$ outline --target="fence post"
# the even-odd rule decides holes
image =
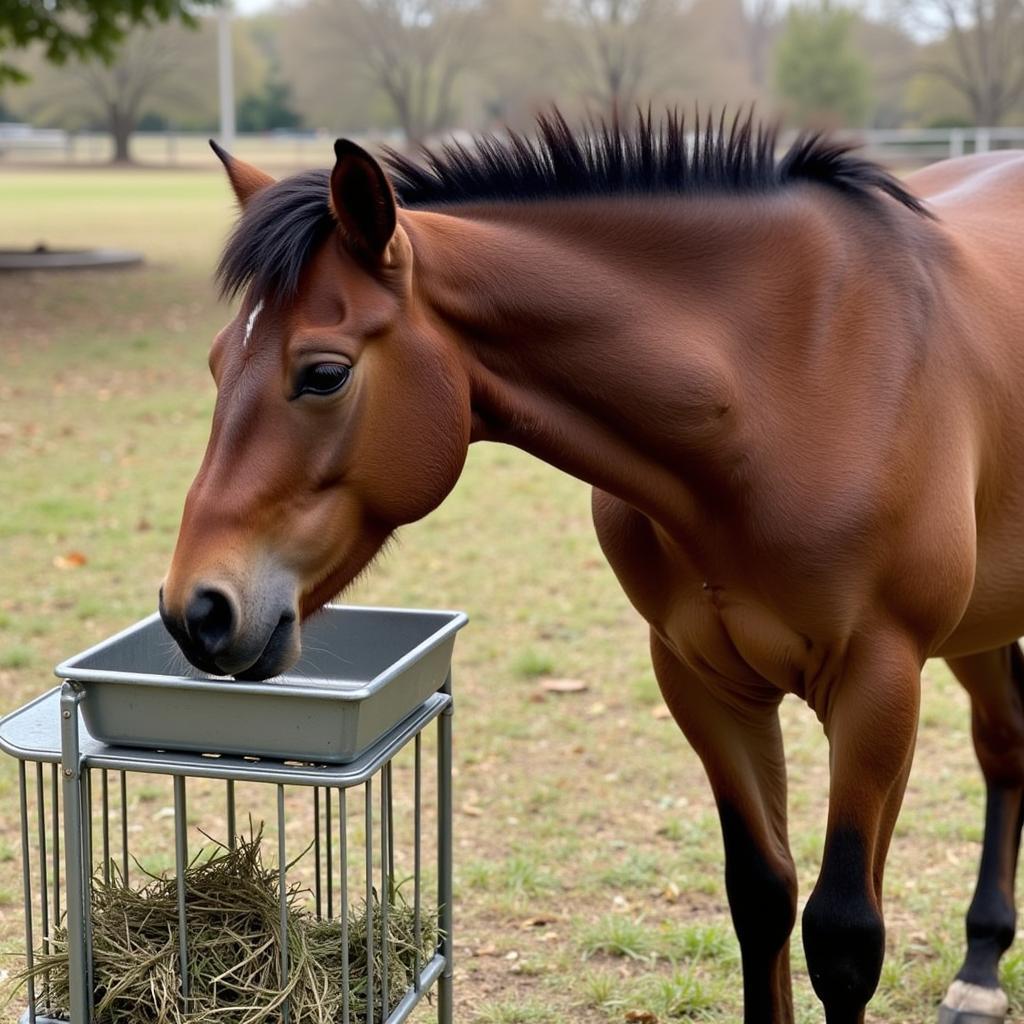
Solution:
[[[990,148],[990,133],[988,127],[980,127],[976,129],[975,138],[975,153],[983,153],[988,152]]]
[[[955,127],[950,130],[949,143],[949,158],[964,156],[964,132],[962,128]]]

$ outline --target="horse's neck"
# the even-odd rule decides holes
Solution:
[[[801,374],[808,350],[820,343],[823,324],[837,308],[872,250],[859,239],[851,243],[848,224],[799,195],[765,198],[595,200],[461,211],[455,216],[416,212],[405,215],[416,253],[417,292],[462,352],[473,399],[474,437],[511,443],[651,514],[665,525],[693,525],[695,495],[724,504],[739,479],[738,466],[749,457],[737,429],[751,403],[785,399],[787,373]]]

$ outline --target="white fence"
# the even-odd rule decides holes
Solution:
[[[921,129],[876,129],[850,133],[850,137],[862,141],[869,156],[894,165],[913,165],[927,163],[942,159],[998,149],[1024,149],[1024,126],[1016,127],[996,127]]]
[[[1024,148],[1024,126],[935,129],[864,130],[846,133],[851,139],[863,143],[869,156],[898,169],[910,168],[948,157],[1005,148]],[[0,136],[0,167],[30,164],[69,165],[102,164],[111,161],[113,150],[110,136],[99,133],[36,132],[30,137]],[[273,170],[288,170],[329,164],[334,135],[307,133],[240,134],[232,148],[236,155]],[[205,133],[161,132],[139,132],[132,138],[132,155],[140,164],[168,167],[210,167],[212,158]],[[385,140],[394,145],[400,143],[393,137]]]

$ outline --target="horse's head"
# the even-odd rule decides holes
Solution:
[[[190,661],[207,672],[263,679],[288,669],[300,652],[298,623],[346,586],[367,566],[395,528],[424,516],[441,502],[459,477],[469,443],[470,403],[464,375],[416,298],[412,245],[400,221],[389,180],[374,159],[352,143],[339,141],[331,174],[311,172],[277,183],[254,168],[219,152],[243,212],[220,265],[226,291],[246,291],[239,313],[215,338],[209,359],[218,394],[207,452],[187,497],[175,553],[159,599],[162,618]]]

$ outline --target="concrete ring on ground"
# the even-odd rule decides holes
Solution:
[[[52,249],[41,246],[34,249],[0,249],[0,272],[39,270],[59,270],[105,268],[121,268],[143,264],[143,254],[137,251],[106,248],[82,249]]]

